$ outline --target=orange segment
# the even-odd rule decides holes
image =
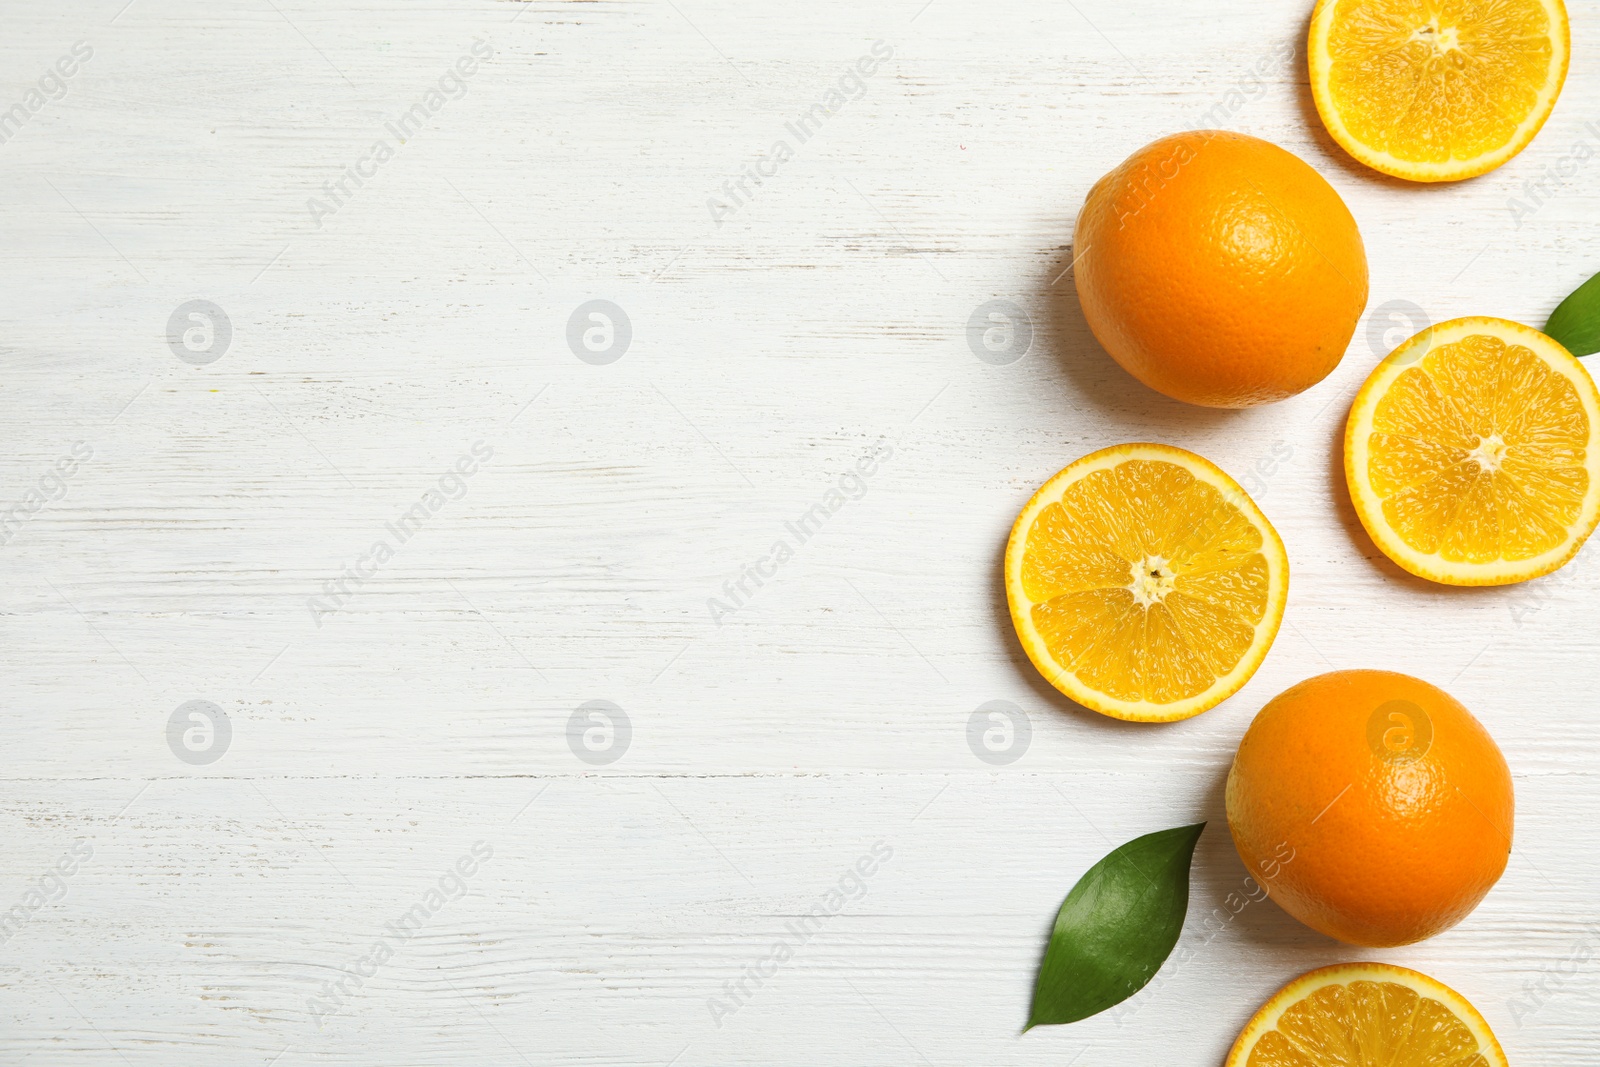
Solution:
[[[1319,0],[1312,19],[1308,47],[1311,82],[1316,106],[1331,135],[1356,159],[1382,172],[1417,181],[1455,180],[1483,173],[1504,163],[1527,145],[1549,116],[1565,80],[1570,48],[1567,16],[1562,0]]]
[[[1359,516],[1381,550],[1410,573],[1448,584],[1487,585],[1521,581],[1555,570],[1574,555],[1600,519],[1600,396],[1586,370],[1559,343],[1525,326],[1500,319],[1464,318],[1439,325],[1406,342],[1379,365],[1357,396],[1346,429],[1346,475]]]
[[[1129,444],[1091,453],[1056,475],[1037,492],[1014,524],[1006,556],[1006,584],[1014,625],[1031,661],[1056,688],[1087,707],[1118,718],[1157,721],[1186,718],[1212,707],[1242,686],[1259,664],[1276,633],[1286,598],[1288,564],[1282,543],[1262,513],[1232,479],[1208,461],[1182,449],[1152,444]]]
[[[1231,1051],[1224,1067],[1506,1067],[1506,1057],[1483,1017],[1463,996],[1433,978],[1411,969],[1375,963],[1350,963],[1321,968],[1300,976],[1275,994],[1246,1025]]]

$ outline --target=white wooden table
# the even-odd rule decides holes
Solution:
[[[1045,1065],[1216,1064],[1262,998],[1310,966],[1370,956],[1424,968],[1470,996],[1518,1063],[1594,1063],[1600,981],[1596,553],[1524,589],[1456,591],[1411,580],[1376,555],[1348,505],[1334,449],[1350,395],[1406,315],[1498,314],[1535,324],[1600,262],[1593,235],[1600,164],[1584,159],[1527,214],[1507,205],[1581,145],[1598,148],[1600,0],[1572,2],[1573,68],[1555,116],[1525,155],[1479,181],[1428,189],[1383,179],[1343,159],[1315,120],[1301,63],[1308,4],[989,0],[316,3],[305,0],[4,2],[2,108],[24,105],[1,146],[0,347],[4,550],[0,908],[20,908],[0,947],[0,1062],[29,1064]],[[1072,220],[1091,181],[1156,135],[1203,123],[1260,134],[1313,162],[1345,196],[1367,236],[1374,312],[1331,379],[1290,402],[1236,414],[1182,407],[1135,384],[1089,338],[1066,276]],[[1490,726],[1516,775],[1517,845],[1504,879],[1467,923],[1421,946],[1366,953],[1322,939],[1267,903],[1207,922],[1246,875],[1226,835],[1220,788],[1238,737],[1267,698],[1310,673],[1356,665],[1402,669],[1448,687]],[[1039,680],[1011,636],[997,566],[1008,525],[1035,485],[1084,451],[1137,438],[1183,444],[1245,477],[1287,542],[1294,574],[1287,624],[1255,680],[1214,712],[1164,729],[1120,724],[1071,706]],[[1195,819],[1211,820],[1196,857],[1185,962],[1115,1013],[1019,1036],[1045,931],[1071,883],[1115,843]],[[968,743],[974,712],[992,700],[1015,704],[1028,725],[1000,755]],[[968,318],[997,299],[1027,316],[1007,351],[969,344]],[[797,538],[789,527],[843,484],[837,508]],[[828,901],[838,910],[802,943],[794,918]]]

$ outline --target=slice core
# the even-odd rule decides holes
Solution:
[[[1053,477],[1036,493],[1015,522],[1006,553],[1005,578],[1013,625],[1032,662],[1053,686],[1082,705],[1115,717],[1144,721],[1179,720],[1205,711],[1238,690],[1260,664],[1278,629],[1287,593],[1288,565],[1281,539],[1239,485],[1208,460],[1181,449],[1157,444],[1127,444],[1086,455]]]

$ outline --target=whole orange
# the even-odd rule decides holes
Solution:
[[[1320,382],[1340,361],[1367,301],[1368,277],[1364,247],[1354,219],[1337,192],[1310,166],[1283,149],[1253,136],[1215,131],[1192,131],[1163,138],[1139,150],[1092,186],[1074,229],[1075,282],[1086,321],[1101,344],[1124,368],[1148,386],[1177,399],[1200,405],[1237,408],[1284,399]]]
[[[1241,741],[1226,786],[1227,819],[1238,853],[1256,880],[1290,914],[1324,934],[1353,944],[1381,947],[1417,942],[1452,927],[1472,911],[1501,876],[1511,849],[1514,804],[1512,779],[1502,754],[1484,727],[1453,697],[1425,681],[1388,671],[1346,670],[1315,676],[1288,689],[1262,708]]]

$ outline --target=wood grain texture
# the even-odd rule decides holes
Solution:
[[[1525,589],[1449,590],[1409,578],[1376,554],[1349,507],[1334,451],[1346,409],[1400,300],[1431,319],[1492,313],[1536,324],[1597,265],[1584,228],[1599,208],[1594,161],[1552,186],[1545,171],[1595,138],[1600,1],[1573,1],[1573,72],[1552,120],[1524,155],[1483,179],[1426,190],[1378,177],[1342,157],[1314,118],[1302,66],[1306,6],[1269,0],[738,4],[722,0],[358,3],[107,0],[54,6],[7,2],[2,110],[82,40],[94,53],[1,149],[2,512],[44,481],[53,499],[0,545],[3,910],[43,883],[51,896],[0,947],[0,1063],[54,1064],[1215,1064],[1260,1000],[1302,969],[1347,958],[1381,957],[1436,973],[1479,1005],[1516,1063],[1594,1061],[1600,852],[1594,550]],[[1094,345],[1070,294],[1070,225],[1092,180],[1147,140],[1220,118],[1311,160],[1348,201],[1369,242],[1373,313],[1332,378],[1293,401],[1237,414],[1188,409],[1141,388]],[[1216,920],[1245,875],[1224,829],[1220,786],[1238,736],[1265,699],[1308,674],[1355,665],[1405,670],[1446,686],[1487,723],[1507,755],[1519,790],[1517,846],[1504,880],[1466,924],[1421,946],[1359,953],[1311,934],[1267,902]],[[1138,438],[1195,448],[1239,477],[1287,450],[1255,495],[1287,541],[1293,576],[1286,626],[1256,679],[1214,712],[1158,730],[1114,722],[1070,706],[1037,678],[1010,634],[998,572],[1004,535],[1032,488],[1084,451]],[[1184,958],[1117,1013],[1018,1037],[1049,919],[1075,878],[1116,842],[1205,818]],[[740,608],[716,620],[707,604],[884,441],[893,454]],[[862,88],[717,224],[707,206],[880,41],[891,50]],[[331,214],[307,207],[479,43],[493,54]],[[855,898],[724,1018],[708,1007],[841,879]],[[1025,308],[1035,335],[1024,359],[994,367],[968,348],[967,318],[995,298]],[[567,347],[568,318],[594,298],[625,308],[633,339],[620,361],[593,366]],[[990,699],[1020,706],[1033,733],[1018,761],[991,767],[968,749],[968,718]],[[168,717],[186,700],[214,701],[233,728],[221,759],[190,765],[168,748]],[[216,362],[191,366],[167,345],[168,316],[191,299],[221,306],[233,337]],[[568,744],[569,717],[591,699],[624,708],[633,733],[619,760],[588,764]],[[308,604],[441,484],[448,499],[320,619]],[[488,858],[357,986],[348,977],[479,841]],[[878,842],[893,852],[856,891],[847,875]],[[49,471],[80,442],[93,452],[57,490]],[[460,483],[441,481],[478,442],[493,454]],[[93,854],[57,883],[41,880],[80,840]]]

